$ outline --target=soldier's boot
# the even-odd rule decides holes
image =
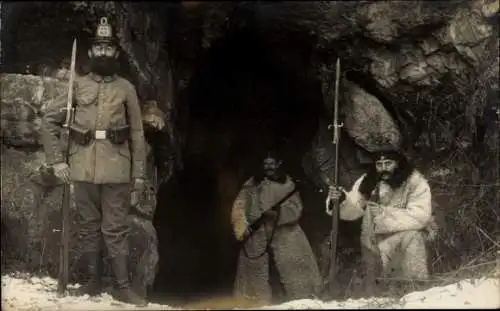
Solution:
[[[113,258],[112,264],[117,286],[116,299],[123,302],[133,304],[137,306],[147,306],[147,301],[142,298],[133,291],[131,285],[128,272],[128,256],[118,256]]]
[[[85,282],[82,287],[78,288],[77,294],[82,295],[87,294],[90,296],[94,296],[99,295],[102,291],[101,275],[102,261],[100,252],[88,252],[83,254],[83,258],[85,262],[86,267],[85,272],[86,270],[86,278]]]

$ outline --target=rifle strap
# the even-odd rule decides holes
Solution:
[[[252,257],[249,256],[245,246],[248,240],[260,227],[264,222],[266,216],[262,215],[254,222],[249,226],[251,232],[243,239],[242,244],[243,252],[245,256],[250,259],[256,259],[262,257],[268,250],[273,240],[275,233],[276,229],[277,229],[281,211],[279,207],[283,203],[289,199],[293,195],[298,191],[297,187],[293,187],[295,188],[290,192],[277,203],[272,206],[270,210],[274,210],[277,212],[277,216],[274,221],[273,228],[271,235],[268,241],[267,241],[265,249],[258,256]]]

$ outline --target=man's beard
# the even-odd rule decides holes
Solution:
[[[267,178],[272,179],[276,177],[276,170],[272,169],[266,169],[268,170],[264,170],[265,175]]]
[[[92,57],[90,60],[90,70],[93,72],[102,76],[110,76],[116,73],[118,69],[118,61],[114,58],[106,56],[101,56],[97,57]]]
[[[393,175],[393,173],[387,171],[383,171],[379,173],[378,174],[378,179],[380,180],[382,180],[386,181],[391,179]]]

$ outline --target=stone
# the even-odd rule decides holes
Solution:
[[[371,74],[374,78],[381,86],[385,88],[389,88],[393,86],[397,83],[398,79],[398,64],[396,55],[388,51],[383,51],[379,52],[371,52],[368,58],[372,59],[369,69]]]
[[[456,10],[456,6],[451,2],[437,4],[428,2],[390,1],[371,1],[369,2],[361,2],[358,6],[358,13],[357,15],[358,23],[363,26],[367,36],[376,41],[382,43],[391,43],[400,38],[406,35],[411,35],[413,31],[423,26],[445,22]]]
[[[403,68],[402,69],[399,74],[401,80],[405,81],[419,85],[432,85],[432,81],[428,77],[429,75],[427,63],[424,61],[420,61],[419,63],[413,64],[408,65]]]
[[[400,147],[402,138],[398,127],[381,102],[374,96],[370,94],[354,83],[350,82],[345,83],[346,91],[346,101],[344,126],[349,135],[357,144],[370,152],[374,152],[383,148],[391,147],[396,148]]]
[[[4,144],[11,146],[22,147],[31,147],[40,145],[40,136],[39,129],[40,131],[41,118],[37,118],[32,121],[14,121],[2,119],[0,121],[1,122],[0,135]]]
[[[434,38],[432,36],[421,41],[419,45],[424,54],[425,55],[429,55],[439,50],[440,48],[439,42]]]
[[[493,25],[484,19],[481,14],[473,10],[464,8],[457,11],[446,27],[442,28],[434,34],[441,46],[445,46],[449,45],[453,47],[457,53],[458,53],[473,65],[477,66],[478,62],[482,58],[482,54],[486,51],[483,49],[472,50],[475,46],[481,45],[484,41],[493,36]]]
[[[33,106],[28,102],[20,99],[16,98],[12,101],[3,101],[5,100],[0,101],[0,119],[4,120],[17,121],[32,121],[37,115],[37,108]]]
[[[23,147],[24,146],[40,146],[40,134],[39,132],[43,114],[46,107],[52,103],[55,97],[65,92],[67,84],[54,78],[30,75],[14,74],[0,74],[0,105],[1,137],[3,142],[11,146]]]
[[[371,38],[379,42],[387,43],[392,41],[396,37],[398,36],[398,32],[397,25],[393,23],[391,19],[385,18],[385,15],[392,10],[391,9],[392,3],[388,2],[379,2],[368,6],[367,10],[366,17],[369,21],[365,27],[369,34]]]
[[[476,0],[472,2],[471,7],[474,11],[480,13],[483,17],[488,18],[492,17],[499,12],[499,6],[500,2],[497,0]]]
[[[437,52],[428,56],[426,59],[426,61],[429,67],[430,67],[435,71],[441,74],[443,74],[447,72],[447,67],[446,63],[447,63],[448,56],[441,52]]]
[[[490,25],[477,14],[475,14],[469,10],[459,10],[450,23],[448,30],[450,35],[451,41],[455,46],[460,45],[473,46],[479,44],[483,40],[491,36],[492,34],[492,26]]]
[[[32,75],[14,74],[5,74],[0,74],[0,99],[6,103],[21,102],[27,103],[36,108],[38,112],[42,111],[46,104],[51,101],[57,96],[65,92],[67,84],[54,78],[48,77],[41,78],[43,77]]]

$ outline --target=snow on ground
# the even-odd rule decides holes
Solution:
[[[297,300],[274,306],[264,307],[260,309],[322,309],[393,308],[500,308],[500,280],[495,278],[467,279],[451,285],[436,287],[423,291],[410,293],[400,299],[388,298],[374,298],[352,299],[341,301],[324,302],[317,300]],[[116,301],[108,294],[104,294],[99,297],[91,298],[87,296],[77,297],[73,296],[57,297],[56,291],[57,281],[48,277],[41,278],[33,277],[29,278],[10,275],[3,275],[2,280],[2,310],[14,310],[94,310],[110,310],[139,309],[131,305],[124,304]],[[169,310],[175,309],[169,306],[149,303],[148,306],[140,309]],[[69,286],[70,290],[76,286]]]

